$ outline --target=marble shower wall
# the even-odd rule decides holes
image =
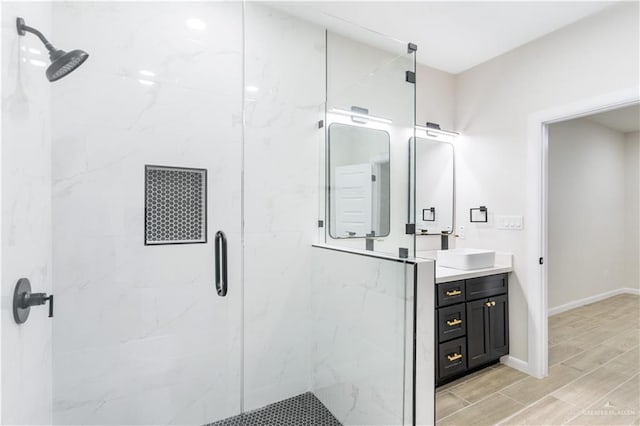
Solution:
[[[52,160],[53,192],[53,276],[57,308],[53,334],[53,420],[58,424],[203,424],[239,413],[241,404],[241,272],[242,36],[242,4],[234,2],[211,3],[165,2],[71,2],[54,4],[53,37],[60,47],[85,49],[90,55],[88,61],[71,75],[52,86],[53,145]],[[208,244],[144,246],[144,168],[145,164],[208,168]],[[219,229],[226,231],[229,243],[229,292],[226,298],[217,297],[214,284],[214,233]]]
[[[1,42],[2,58],[2,143],[0,158],[2,203],[1,210],[1,318],[2,377],[1,382],[1,424],[51,424],[51,338],[52,322],[45,307],[32,308],[28,321],[20,326],[13,321],[12,306],[14,287],[19,278],[25,277],[30,279],[33,291],[52,293],[51,256],[51,174],[50,167],[51,145],[51,99],[50,84],[44,75],[48,61],[46,49],[34,35],[18,36],[16,29],[16,16],[24,17],[27,23],[38,28],[47,35],[51,33],[51,6],[43,3],[13,2],[2,2]]]
[[[324,143],[324,129],[318,129],[317,122],[324,118],[325,76],[325,34],[324,29],[261,4],[249,2],[245,6],[245,75],[247,91],[245,97],[245,258],[244,262],[245,392],[245,409],[249,410],[308,391],[311,386],[311,251],[317,237],[318,201],[318,146]]]

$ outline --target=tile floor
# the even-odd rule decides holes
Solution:
[[[208,426],[341,426],[341,424],[320,401],[311,391],[306,393],[281,401],[274,403],[262,408],[240,415],[229,418],[207,425]]]
[[[541,380],[536,379],[503,365],[498,364],[438,388],[436,395],[436,417],[438,425],[487,425],[491,424],[512,425],[619,425],[640,425],[640,296],[624,294],[549,317],[549,376]]]

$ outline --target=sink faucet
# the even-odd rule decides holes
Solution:
[[[449,246],[449,235],[447,232],[443,231],[442,233],[441,231],[441,250],[448,250]]]

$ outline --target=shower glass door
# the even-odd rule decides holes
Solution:
[[[51,86],[52,115],[53,237],[53,290],[56,302],[53,330],[53,419],[55,424],[205,424],[241,413],[242,337],[241,206],[243,11],[240,2],[181,2],[57,2],[52,4],[55,45],[83,48],[91,55],[80,69]],[[214,245],[223,250],[221,230],[227,241],[226,266],[222,250],[216,266]]]

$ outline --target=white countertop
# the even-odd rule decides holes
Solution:
[[[510,253],[506,253],[496,252],[495,263],[494,267],[471,270],[462,270],[438,266],[436,261],[435,282],[437,284],[447,282],[498,274],[512,272],[513,270],[513,255]],[[436,260],[436,255],[435,251],[425,251],[423,252],[417,252],[415,257]]]

